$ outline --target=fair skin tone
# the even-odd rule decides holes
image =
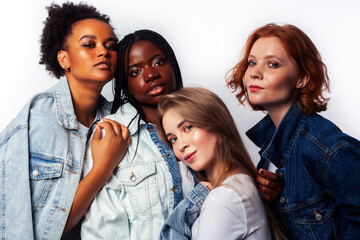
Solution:
[[[167,139],[172,145],[173,150],[177,158],[185,163],[189,167],[196,171],[205,171],[210,183],[209,187],[214,184],[218,176],[219,163],[216,159],[215,148],[216,150],[217,137],[216,135],[203,129],[193,126],[184,119],[185,118],[174,109],[171,108],[165,112],[162,119],[163,126]]]
[[[94,121],[96,114],[96,107],[103,86],[113,78],[115,74],[117,65],[116,38],[112,28],[106,23],[99,20],[91,19],[87,19],[76,22],[73,26],[72,32],[66,40],[66,50],[59,51],[58,56],[59,65],[69,70],[65,72],[69,85],[75,112],[78,121],[88,127]],[[93,167],[89,173],[79,184],[67,222],[64,230],[64,234],[68,232],[71,228],[75,226],[85,213],[98,192],[110,177],[114,169],[118,164],[124,155],[130,142],[129,132],[127,128],[114,121],[105,119],[104,122],[97,124],[91,143],[91,148],[93,160]],[[100,128],[105,129],[106,135],[101,139]]]
[[[128,84],[130,93],[138,102],[145,115],[144,121],[154,123],[155,121],[156,113],[159,100],[165,95],[174,91],[176,86],[175,74],[170,63],[166,58],[162,51],[155,45],[149,41],[141,40],[133,44],[129,53],[128,76]]]
[[[277,128],[281,120],[289,108],[295,100],[296,92],[296,88],[303,87],[306,81],[306,77],[303,78],[299,77],[296,65],[292,59],[288,55],[281,42],[281,40],[276,37],[266,37],[257,40],[252,47],[248,59],[248,67],[244,75],[245,83],[249,97],[248,101],[255,105],[259,105],[265,108]]]
[[[301,77],[298,74],[297,67],[293,60],[288,55],[280,39],[276,37],[265,37],[257,40],[252,47],[248,59],[248,67],[245,73],[244,80],[249,96],[248,100],[253,104],[262,106],[265,108],[277,128],[289,108],[295,100],[296,94],[296,89],[306,86],[309,76]],[[282,187],[282,180],[276,174],[260,169],[256,179],[259,184],[260,192],[266,201],[274,201],[280,194]]]

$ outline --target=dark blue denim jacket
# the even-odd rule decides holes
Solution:
[[[268,115],[245,134],[260,148],[261,161],[270,161],[278,168],[277,173],[284,176],[284,186],[277,204],[277,209],[290,231],[296,239],[360,239],[360,145],[359,141],[345,134],[333,123],[317,114],[307,116],[301,112],[296,103],[288,110],[277,129]]]

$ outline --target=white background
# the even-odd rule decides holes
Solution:
[[[255,163],[258,161],[257,149],[247,138],[244,133],[265,115],[261,112],[254,112],[250,108],[239,105],[235,97],[225,85],[225,73],[239,61],[241,50],[250,32],[256,28],[271,22],[279,24],[289,23],[298,26],[310,37],[318,48],[328,69],[331,80],[331,98],[328,110],[321,114],[330,119],[344,131],[360,140],[359,112],[360,108],[360,80],[359,76],[360,64],[360,2],[356,0],[349,1],[325,0],[304,0],[300,1],[282,0],[250,0],[246,1],[224,0],[132,0],[97,0],[87,1],[102,12],[109,15],[119,39],[125,35],[136,30],[146,28],[159,32],[167,39],[174,50],[179,62],[185,86],[198,85],[206,87],[218,94],[223,99],[230,109],[245,143]],[[47,89],[58,81],[46,72],[44,66],[39,65],[39,38],[47,12],[45,8],[53,1],[46,0],[14,0],[2,2],[0,18],[1,31],[0,44],[1,48],[0,65],[1,74],[0,97],[0,132],[12,120],[34,93]],[[103,94],[110,100],[112,100],[111,83],[105,87]],[[59,4],[64,1],[54,1]]]

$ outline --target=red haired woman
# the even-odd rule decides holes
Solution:
[[[254,31],[249,37],[246,43],[242,59],[233,69],[227,81],[229,87],[238,92],[236,96],[240,103],[247,101],[254,110],[266,111],[268,115],[247,132],[247,136],[260,148],[260,164],[272,162],[277,168],[277,174],[283,176],[284,185],[277,202],[277,210],[295,238],[302,239],[354,239],[360,237],[360,187],[360,179],[355,170],[360,168],[360,142],[342,132],[335,124],[316,113],[326,110],[328,100],[323,95],[324,90],[329,90],[329,80],[326,67],[322,61],[319,52],[308,36],[298,28],[292,25],[281,26],[274,24],[268,24]]]

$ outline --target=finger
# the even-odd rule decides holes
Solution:
[[[101,122],[97,124],[97,126],[105,130],[105,133],[103,137],[110,136],[112,134],[116,134],[112,125],[110,122],[104,121],[106,122]]]
[[[263,177],[268,179],[272,181],[278,181],[281,179],[279,179],[280,177],[275,173],[265,170],[261,168],[258,173]]]
[[[266,187],[267,186],[264,186],[260,185],[259,187],[261,195],[268,201],[272,201],[276,199],[279,193],[278,192]]]
[[[256,176],[256,181],[260,184],[275,191],[277,191],[281,190],[282,186],[282,182],[278,181],[274,181],[263,177],[259,175]]]
[[[113,128],[116,135],[120,135],[122,131],[122,127],[120,126],[124,126],[118,122],[117,121],[105,118],[101,119],[105,122],[107,122],[111,124]]]

